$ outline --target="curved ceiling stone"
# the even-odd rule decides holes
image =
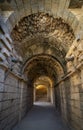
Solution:
[[[37,54],[38,46],[41,46],[42,50],[41,54],[42,53],[45,53],[47,50],[47,54],[54,52],[55,55],[61,58],[61,57],[64,58],[66,54],[74,39],[74,34],[72,28],[66,23],[65,22],[62,18],[55,18],[52,16],[48,14],[44,13],[36,13],[23,18],[19,21],[18,25],[16,25],[11,34],[14,41],[14,45],[17,51],[24,59],[27,54],[29,56]],[[35,48],[34,50],[34,46],[35,44]],[[36,48],[36,52],[35,50]]]
[[[55,59],[53,57],[46,55],[40,55],[38,56],[39,55],[35,56],[29,60],[28,60],[24,66],[23,71],[23,72],[27,77],[29,81],[30,79],[30,83],[31,81],[33,82],[37,79],[42,76],[46,76],[55,81],[55,80],[57,81],[64,73],[65,71],[61,64]],[[58,76],[58,79],[57,78]]]
[[[65,21],[61,18],[54,18],[48,14],[42,13],[36,13],[38,14],[33,14],[29,16],[23,18],[19,21],[18,25],[16,25],[12,32],[12,36],[15,42],[16,41],[20,42],[27,37],[29,37],[29,38],[34,36],[37,35],[41,34],[46,37],[56,36],[56,38],[61,36],[61,39],[64,40],[66,36],[66,40],[68,40],[68,41],[67,45],[71,45],[72,41],[73,41],[74,35],[73,31],[69,25],[65,23]],[[70,36],[70,40],[69,38]]]
[[[48,77],[46,76],[41,76],[39,77],[35,80],[33,84],[34,84],[34,87],[43,86],[43,85],[47,87],[53,87],[54,83],[54,81]]]
[[[74,30],[75,31],[77,26],[79,22],[75,15],[76,14],[71,13],[71,12],[68,8],[70,4],[70,0],[0,0],[0,4],[1,10],[2,11],[6,10],[7,11],[11,8],[13,12],[9,18],[5,20],[7,20],[6,23],[8,27],[10,32],[11,32],[14,27],[15,27],[16,23],[18,23],[20,19],[21,19],[26,16],[30,15],[34,13],[43,12],[48,13],[54,16],[55,17],[62,17],[66,22],[67,23],[70,25],[71,25],[71,26]],[[81,1],[83,0],[71,0],[71,5],[72,7],[73,3],[74,3],[74,6],[75,5],[77,1]],[[72,1],[73,1],[75,2],[73,2]]]
[[[52,55],[53,56],[57,58],[57,59],[61,58],[59,59],[64,60],[65,55],[66,55],[64,47],[62,46],[60,42],[56,41],[55,38],[45,38],[40,36],[42,35],[38,36],[34,38],[31,39],[31,40],[24,43],[21,43],[24,45],[20,47],[20,50],[19,47],[21,45],[17,44],[16,48],[17,46],[18,51],[22,56],[24,60],[24,62],[29,58],[35,55],[44,54]]]

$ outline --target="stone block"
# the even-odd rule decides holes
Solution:
[[[67,10],[65,10],[63,14],[63,18],[67,23],[68,16],[69,18],[69,13],[71,13]]]
[[[23,0],[24,6],[25,15],[27,16],[31,14],[31,9],[30,0]]]
[[[56,16],[57,18],[57,10],[58,8],[57,3],[52,3],[52,6],[51,11],[55,18]]]
[[[71,27],[73,22],[75,18],[75,16],[70,12],[69,11],[69,16],[67,22],[68,20],[69,25],[71,25]]]
[[[5,72],[6,71],[0,68],[0,82],[4,82]]]
[[[6,79],[5,83],[11,85],[9,86],[13,86],[18,87],[18,81],[17,77],[15,77],[11,74],[9,74]],[[12,81],[12,82],[11,83],[11,81]]]
[[[42,0],[40,1],[38,1],[39,10],[40,12],[44,12],[45,6],[44,2],[46,1]]]
[[[12,40],[9,34],[6,33],[5,36],[8,40],[10,43],[11,45],[12,41]]]
[[[76,18],[76,16],[73,21],[72,26],[74,33],[78,30],[77,29],[79,22]]]
[[[2,110],[6,110],[7,108],[11,106],[11,101],[9,100],[7,101],[3,101],[2,104]]]
[[[14,27],[16,20],[15,22],[15,17],[13,11],[11,15],[9,18],[10,19],[8,19],[11,24],[12,28]]]
[[[35,5],[36,4],[38,3],[38,0],[33,1],[35,0],[31,0],[31,4]]]
[[[37,13],[38,11],[38,5],[31,5],[32,11],[33,13]]]
[[[16,116],[17,117],[14,112],[9,116],[7,117],[3,120],[2,120],[0,125],[2,130],[3,128],[5,130],[8,124],[12,125],[11,124],[11,121],[14,120],[16,120]]]
[[[18,21],[20,20],[20,18],[19,14],[17,10],[16,9],[13,13],[13,14],[15,18],[15,23],[13,23],[14,25],[13,26],[17,25],[15,24],[19,22]],[[10,33],[12,31],[11,29]],[[11,17],[11,16],[10,15],[10,17]]]
[[[3,92],[4,90],[4,84],[2,83],[0,83],[0,92]]]
[[[83,103],[83,92],[78,94],[80,95],[80,99]]]
[[[17,5],[19,12],[22,8],[24,11],[23,1],[21,0],[20,1],[16,0],[16,7]]]
[[[10,55],[10,52],[5,48],[3,48],[1,52],[3,53],[1,54],[3,54],[7,57],[11,56]]]
[[[6,23],[9,33],[11,33],[11,31],[13,28],[13,27],[10,21],[9,22],[9,18],[6,22]]]
[[[9,33],[8,29],[5,23],[0,19],[0,24],[2,29],[4,33],[5,35],[5,33]]]
[[[80,100],[79,93],[73,93],[75,94],[71,94],[71,99],[78,100]]]
[[[66,3],[66,0],[62,1],[64,0],[60,0],[58,10],[57,12],[58,16],[62,17],[65,7]]]
[[[69,6],[70,2],[70,1],[71,0],[66,0],[65,7],[66,10]]]
[[[3,93],[0,93],[0,101],[2,101],[3,97]]]
[[[0,102],[0,113],[2,109],[2,102]]]
[[[1,52],[0,54],[0,62],[5,62],[6,58],[5,57]]]
[[[12,48],[11,45],[9,43],[5,37],[5,36],[0,34],[0,38],[2,39],[2,43],[5,44],[5,45],[11,52]]]
[[[45,0],[45,10],[47,11],[51,11],[51,9],[52,1],[51,0],[47,1],[49,0]]]

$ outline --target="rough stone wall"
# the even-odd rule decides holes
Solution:
[[[23,0],[20,0],[20,2],[15,0],[13,0],[9,3],[8,4],[9,5],[8,8],[6,4],[6,9],[5,7],[4,0],[2,4],[1,2],[1,6],[2,12],[4,7],[4,10],[9,10],[9,7],[11,7],[14,11],[10,17],[6,20],[7,25],[10,31],[11,32],[13,28],[18,22],[21,18],[29,15],[33,13],[44,12],[48,13],[55,16],[56,17],[63,17],[64,20],[66,20],[66,22],[70,24],[75,31],[78,23],[78,22],[74,14],[69,11],[68,9],[70,2],[70,0],[48,0],[50,1],[44,0],[40,0],[36,1],[30,0],[32,1],[26,0],[27,1]]]
[[[5,74],[3,70],[4,69],[0,69],[0,96],[0,128],[1,130],[4,129],[4,130],[6,129],[10,130],[13,126],[14,125],[22,119],[31,107],[32,105],[33,100],[32,95],[33,97],[32,93],[32,89],[31,87],[27,87],[27,84],[22,80],[21,80],[14,75],[13,74],[9,74],[5,81],[4,80],[4,74]]]
[[[21,97],[22,101],[21,99],[22,103],[20,104],[21,106],[21,113],[22,113],[21,117],[22,119],[25,115],[31,108],[33,104],[33,88],[29,86],[28,87],[26,83],[23,83],[23,88],[22,89],[23,93],[22,94],[22,99]],[[20,93],[20,95],[21,95],[21,94]]]
[[[83,119],[83,63],[83,40],[76,43],[75,44],[76,46],[70,48],[71,52],[68,53],[68,56],[71,57],[73,53],[75,59],[67,64],[69,75],[67,75],[56,85],[55,92],[56,96],[55,97],[56,105],[63,117],[68,123],[71,126],[76,130],[82,130],[83,128],[83,123],[82,125]],[[4,83],[5,76],[5,72],[7,69],[3,67],[0,67],[0,129],[11,129],[11,127],[23,117],[28,109],[32,106],[32,88],[27,88],[27,87],[26,83],[21,80],[16,76],[12,74],[6,79],[5,84]],[[62,17],[65,21],[71,25],[76,35],[77,30],[77,26],[79,25],[83,25],[83,22],[82,24],[78,23],[83,21],[83,16],[80,20],[81,15],[75,13],[75,16],[71,11],[67,9],[69,4],[69,0],[60,0],[56,0],[56,2],[53,0],[53,3],[50,4],[51,0],[50,1],[39,2],[37,7],[37,4],[31,1],[28,5],[25,1],[24,8],[23,7],[22,0],[18,1],[16,6],[16,4],[14,0],[12,0],[11,6],[12,5],[13,5],[14,11],[11,16],[6,22],[6,23],[8,27],[10,33],[11,32],[16,23],[23,17],[32,14],[30,13],[44,12],[53,14],[56,17]],[[0,63],[4,62],[3,63],[3,64],[8,65],[7,59],[10,55],[12,52],[11,42],[11,38],[9,37],[8,32],[6,28],[6,26],[4,26],[3,22],[0,21]],[[82,12],[83,8],[79,10]],[[82,29],[83,27],[80,26],[80,29]],[[29,92],[28,94],[26,93]]]
[[[70,51],[68,52],[67,57],[68,58],[72,57],[73,55],[73,60],[68,61],[67,65],[68,71],[67,75],[64,76],[60,82],[59,81],[55,88],[55,102],[57,98],[59,100],[55,103],[59,104],[57,105],[58,109],[60,112],[62,116],[67,122],[69,126],[76,130],[82,130],[83,128],[83,48],[82,44],[83,46],[83,41],[81,40],[77,41],[76,43],[76,40],[73,44]]]
[[[71,76],[70,80],[68,79],[65,80],[65,83],[60,83],[58,87],[54,88],[56,89],[55,93],[56,92],[55,94],[57,94],[57,96],[55,99],[56,104],[57,103],[56,107],[59,111],[61,114],[63,118],[64,119],[65,119],[69,126],[70,127],[76,130],[82,130],[83,128],[83,87],[82,89],[83,83],[81,82],[80,81],[78,73],[75,73],[75,74]],[[56,101],[56,99],[57,97],[58,101]],[[81,76],[81,73],[80,74]]]
[[[0,129],[5,129],[10,127],[15,124],[18,120],[19,116],[19,108],[20,96],[19,98],[20,90],[18,84],[18,80],[16,79],[13,78],[15,77],[11,77],[9,76],[6,81],[5,84],[3,83],[2,82],[3,86],[3,91],[1,92],[2,94],[2,98],[0,103],[1,103],[0,119],[1,124],[0,125],[1,128]]]
[[[10,55],[11,55],[12,50],[12,46],[11,42],[12,44],[12,39],[10,37],[6,26],[0,18],[0,63],[3,62],[4,62],[5,65],[9,65],[8,64],[7,60]]]
[[[71,109],[71,113],[72,113],[70,118],[71,120],[71,122],[70,122],[73,127],[77,130],[79,129],[83,129],[83,91],[81,79],[81,73],[78,72],[78,73],[73,74],[70,79],[71,83],[71,87],[70,94],[71,92],[70,96],[70,100],[71,100],[70,104],[69,104]]]
[[[10,38],[9,32],[6,26],[2,20],[0,18],[0,130],[11,130],[14,125],[21,120],[24,116],[29,110],[32,106],[33,100],[32,88],[27,85],[27,83],[24,78],[20,77],[18,73],[18,64],[16,67],[15,65],[13,66],[11,61],[11,57],[15,58],[17,54],[16,53],[13,49],[12,51],[12,45],[13,47],[11,36]]]

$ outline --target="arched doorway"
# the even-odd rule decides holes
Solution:
[[[44,85],[37,85],[35,89],[35,100],[36,102],[39,101],[47,102],[48,98],[47,100],[47,87]]]
[[[53,82],[49,77],[45,76],[40,76],[39,79],[38,77],[34,83],[34,101],[40,101],[49,102],[53,103],[54,101],[54,95],[53,88],[54,90],[53,86]]]

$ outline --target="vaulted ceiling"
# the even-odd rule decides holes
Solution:
[[[31,84],[33,83],[38,79],[40,78],[38,77],[42,77],[46,76],[50,78],[52,82],[56,83],[57,79],[58,81],[60,77],[61,79],[61,75],[62,77],[64,73],[63,71],[63,67],[65,69],[55,58],[49,55],[42,55],[44,54],[35,56],[34,57],[29,59],[26,63],[23,68],[23,74],[24,72],[27,78],[28,76],[28,80],[29,80]]]
[[[65,56],[74,39],[74,35],[73,31],[69,25],[65,23],[65,21],[63,19],[59,18],[53,18],[55,17],[48,15],[50,14],[42,13],[37,13],[35,14],[30,15],[27,17],[25,17],[19,21],[18,25],[16,25],[12,32],[12,39],[13,37],[15,47],[18,53],[24,58],[34,55],[39,54],[49,54],[59,58],[59,57],[64,59]]]
[[[30,79],[31,80],[32,80],[36,79],[38,75],[39,76],[45,75],[56,79],[57,77],[57,73],[59,76],[59,72],[62,73],[62,68],[63,68],[65,72],[66,68],[66,64],[65,57],[73,42],[76,36],[76,30],[79,24],[79,20],[81,16],[82,15],[73,14],[71,11],[72,7],[74,9],[79,9],[81,10],[83,4],[82,0],[1,0],[0,3],[1,14],[3,17],[4,22],[6,23],[9,30],[9,32],[13,40],[13,45],[15,49],[19,56],[23,57],[23,63],[25,63],[26,64],[29,59],[28,65],[25,68],[25,72]],[[29,60],[32,59],[32,61]],[[33,58],[36,57],[35,59]]]

